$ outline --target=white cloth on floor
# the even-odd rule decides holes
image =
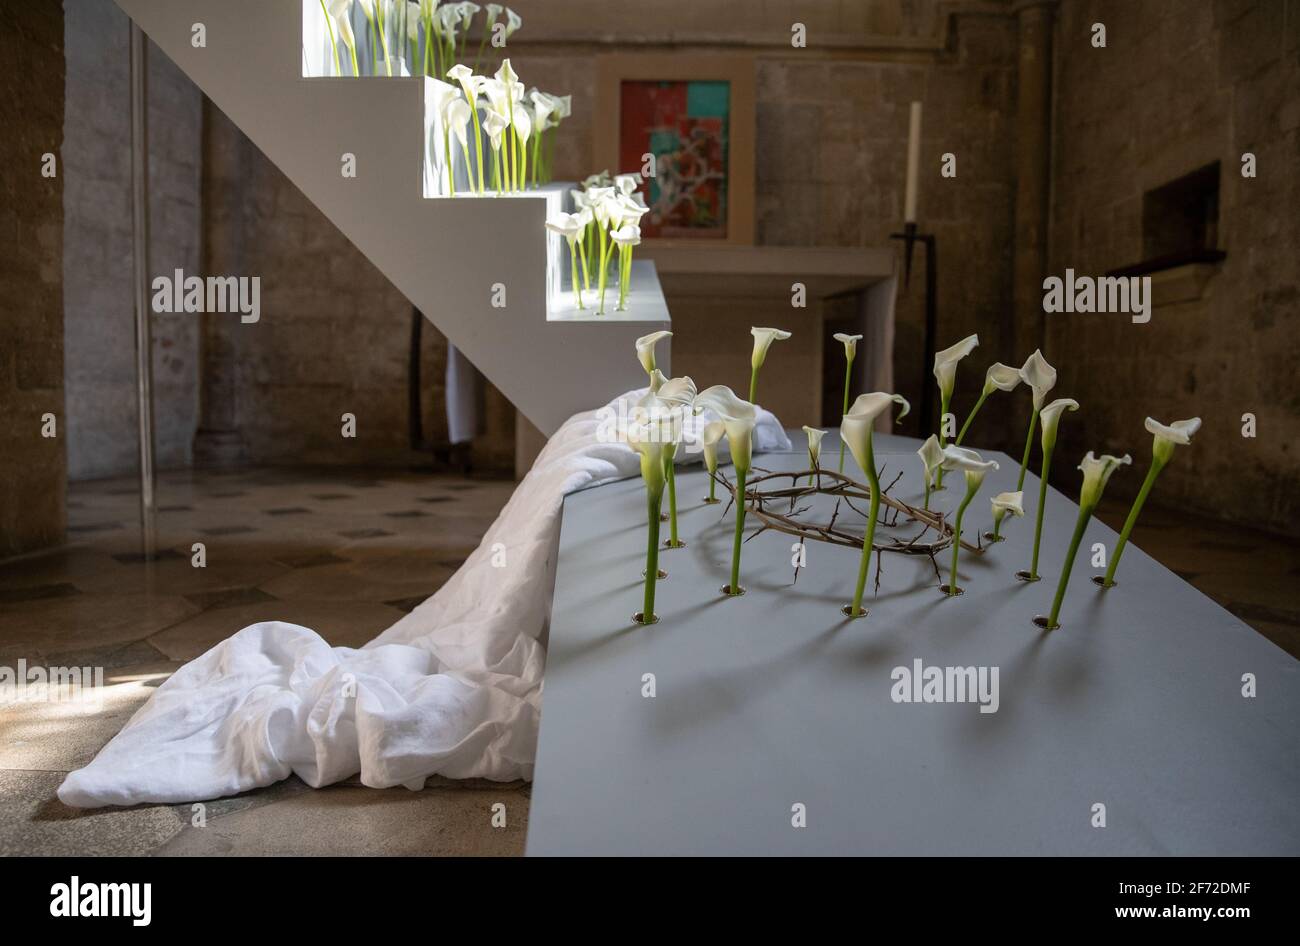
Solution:
[[[600,441],[603,410],[575,415],[552,437],[474,553],[436,593],[362,649],[334,647],[308,628],[279,621],[248,626],[173,673],[87,766],[69,774],[57,792],[64,804],[80,807],[201,801],[262,787],[294,774],[316,788],[359,774],[365,786],[421,788],[429,775],[507,780],[532,778],[550,604],[563,496],[605,480],[640,474],[639,456],[625,443]],[[755,450],[790,450],[790,442],[774,415],[760,410]],[[679,450],[678,463],[698,460],[700,454]],[[711,415],[707,414],[690,422],[693,435]],[[505,567],[493,567],[492,558],[504,549]]]

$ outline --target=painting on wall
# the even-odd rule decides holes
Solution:
[[[599,125],[593,140],[595,167],[616,173],[639,172],[648,164],[647,155],[654,156],[654,171],[642,186],[642,195],[651,211],[640,221],[644,239],[735,245],[752,245],[754,233],[754,68],[752,59],[736,56],[707,57],[647,54],[612,54],[598,57],[597,113],[615,119]]]
[[[728,172],[731,94],[729,82],[713,80],[675,81],[633,80],[620,83],[619,170],[642,167],[646,154],[654,155],[655,175],[647,179],[645,198],[650,210],[641,223],[644,237],[727,238]]]

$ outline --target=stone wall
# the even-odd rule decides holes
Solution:
[[[1084,408],[1063,423],[1063,457],[1073,459],[1087,449],[1132,453],[1139,468],[1116,475],[1111,488],[1118,494],[1135,492],[1149,458],[1150,439],[1141,426],[1147,414],[1166,422],[1199,414],[1206,422],[1193,447],[1180,452],[1159,483],[1159,497],[1194,511],[1294,532],[1300,505],[1300,390],[1295,381],[1300,345],[1295,329],[1300,311],[1300,95],[1300,0],[1223,0],[1201,3],[1161,0],[1140,3],[1067,0],[1060,5],[1057,34],[1051,271],[1097,275],[1142,259],[1142,194],[1213,161],[1221,162],[1218,244],[1228,257],[1213,267],[1171,274],[1185,291],[1158,291],[1150,323],[1134,325],[1126,315],[1047,315],[1048,354],[1061,367],[1059,393],[1077,398]],[[1091,26],[1100,21],[1107,27],[1106,49],[1091,47]],[[1256,154],[1258,177],[1242,178],[1242,153]],[[1257,416],[1258,438],[1242,439],[1242,416]],[[1078,474],[1062,463],[1061,484],[1075,489]]]
[[[64,262],[64,346],[69,477],[75,480],[133,473],[138,469],[138,428],[132,264],[129,20],[111,0],[80,0],[67,4],[65,37],[67,66],[63,161],[66,178]],[[199,196],[200,92],[155,46],[148,45],[150,273],[198,272],[200,237]],[[158,468],[188,466],[198,407],[198,325],[194,314],[152,314],[155,441]]]
[[[22,4],[8,10],[0,38],[0,129],[0,207],[4,208],[5,225],[0,227],[0,281],[6,296],[0,308],[0,490],[0,557],[62,542],[66,523],[65,491],[66,471],[62,336],[63,314],[63,277],[61,267],[65,167],[57,166],[57,177],[42,176],[44,154],[60,155],[64,116],[63,13],[59,4]],[[42,437],[45,414],[54,415],[57,437]]]

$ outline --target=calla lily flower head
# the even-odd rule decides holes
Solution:
[[[445,121],[449,104],[460,96],[460,90],[454,85],[435,79],[428,79],[426,85],[429,90],[427,94],[436,114]]]
[[[530,136],[533,123],[527,106],[515,100],[512,104],[513,123],[515,131],[521,142],[526,142]]]
[[[757,411],[754,405],[741,399],[726,385],[716,385],[699,392],[694,402],[694,412],[698,414],[705,410],[713,410],[719,417],[724,425],[729,443],[733,465],[739,473],[748,473],[752,457],[752,434],[757,421]]]
[[[492,148],[496,151],[501,145],[503,136],[508,126],[508,122],[500,113],[490,110],[485,113],[483,124],[484,131],[488,134]]]
[[[1078,402],[1069,398],[1060,398],[1053,401],[1041,409],[1040,415],[1042,427],[1041,434],[1041,440],[1044,450],[1050,449],[1056,442],[1060,419],[1065,410],[1076,411],[1081,407]]]
[[[509,58],[505,58],[495,74],[495,78],[504,85],[512,89],[519,80],[517,75],[513,69]]]
[[[958,363],[979,345],[978,334],[972,334],[956,344],[935,354],[933,372],[938,382],[942,396],[947,399],[951,396],[955,383],[955,376]]]
[[[657,367],[649,373],[649,389],[650,393],[657,394],[661,387],[669,380]]]
[[[757,369],[763,365],[768,351],[773,341],[788,339],[793,336],[790,332],[778,329],[753,327],[750,332],[754,338],[754,343],[751,360],[752,368]]]
[[[860,334],[853,335],[845,333],[835,333],[833,336],[834,340],[840,341],[844,346],[846,357],[848,361],[853,361],[856,355],[857,347],[858,342],[864,337]]]
[[[604,198],[606,216],[611,225],[620,226],[631,224],[639,224],[640,219],[649,210],[627,194],[620,193]]]
[[[608,170],[603,170],[586,177],[581,184],[583,189],[588,190],[598,187],[611,185],[612,179]]]
[[[1089,508],[1094,507],[1099,500],[1110,477],[1119,466],[1132,464],[1131,457],[1126,453],[1122,458],[1107,454],[1097,457],[1089,450],[1078,467],[1085,474],[1080,496],[1080,505]]]
[[[572,94],[568,94],[561,96],[552,96],[556,103],[556,113],[559,119],[570,117],[572,110]]]
[[[639,188],[642,179],[639,173],[617,174],[614,179],[614,186],[621,193],[628,196],[632,194]]]
[[[961,470],[964,474],[968,490],[977,490],[988,472],[998,469],[999,464],[995,461],[984,461],[976,451],[951,444],[943,448],[944,454],[943,469],[949,471]]]
[[[617,244],[621,246],[635,246],[640,244],[641,240],[641,231],[639,226],[633,225],[626,225],[618,229],[610,231],[610,238]]]
[[[407,36],[409,40],[413,42],[418,41],[420,30],[422,13],[420,4],[413,0],[408,0],[407,11]]]
[[[944,462],[944,453],[936,435],[931,434],[917,452],[923,464],[925,485],[931,489],[935,484],[938,472]]]
[[[725,425],[722,421],[713,421],[706,425],[701,434],[701,441],[706,468],[710,474],[716,473],[718,462],[717,447],[726,430]]]
[[[985,384],[983,390],[984,394],[990,394],[994,389],[1009,392],[1019,385],[1022,379],[1020,369],[1005,365],[1001,363],[994,363],[987,371]]]
[[[991,499],[992,512],[995,522],[999,522],[1003,517],[1009,513],[1017,517],[1024,517],[1023,500],[1023,491],[1002,492]]]
[[[545,223],[547,229],[560,235],[573,242],[584,230],[584,226],[579,215],[561,212],[557,212],[547,219]]]
[[[458,3],[457,6],[461,16],[461,21],[463,28],[468,29],[475,14],[480,11],[481,7],[473,2],[464,2]]]
[[[507,20],[503,36],[507,39],[522,26],[522,18],[511,9],[507,7],[506,10]]]
[[[652,393],[637,403],[636,418],[627,425],[627,443],[640,454],[642,476],[650,492],[656,495],[662,490],[665,480],[664,457],[669,445],[662,437],[661,420],[664,415],[664,408],[657,403]]]
[[[450,101],[447,106],[445,119],[462,147],[468,146],[468,127],[471,120],[471,107],[464,99],[459,97]]]
[[[1169,425],[1162,424],[1148,416],[1145,421],[1145,429],[1154,435],[1153,453],[1160,462],[1166,462],[1172,457],[1174,445],[1189,445],[1192,436],[1199,430],[1202,422],[1199,417],[1174,422]]]
[[[469,67],[463,64],[458,64],[447,71],[447,77],[459,83],[470,103],[476,102],[485,82],[489,81],[487,77],[475,75]]]
[[[661,400],[675,407],[692,408],[697,395],[697,389],[693,379],[688,376],[673,378],[661,384],[656,393]]]
[[[1020,370],[1022,380],[1031,387],[1033,394],[1033,402],[1035,410],[1041,410],[1045,402],[1046,396],[1056,384],[1057,372],[1043,357],[1040,350],[1035,350]]]
[[[807,435],[809,455],[815,467],[818,464],[820,456],[820,448],[821,442],[827,431],[815,428],[806,425],[802,428]]]
[[[456,4],[445,4],[437,8],[435,15],[444,33],[450,36],[454,36],[456,27],[461,21],[461,12]]]
[[[351,8],[352,0],[332,0],[330,7],[330,13],[335,22],[339,37],[348,49],[355,51],[356,47],[356,40],[351,21]]]
[[[578,219],[583,229],[592,223],[594,216],[592,209],[584,206],[576,210],[575,215]]]
[[[638,338],[635,343],[637,357],[647,374],[652,374],[656,369],[656,347],[658,342],[663,339],[672,337],[672,331],[657,331]]]
[[[578,189],[571,189],[570,194],[576,209],[589,209],[591,205],[590,199],[587,193]]]
[[[861,395],[855,400],[848,413],[842,419],[840,437],[847,445],[861,468],[866,472],[870,465],[870,448],[872,433],[877,418],[895,404],[901,404],[903,409],[898,416],[899,421],[910,411],[910,405],[902,395],[874,392]]]
[[[490,27],[505,9],[503,5],[495,3],[487,3],[484,7],[487,17],[487,25]]]
[[[534,88],[528,95],[533,104],[534,114],[539,131],[548,127],[549,118],[556,108],[556,104],[551,96]]]

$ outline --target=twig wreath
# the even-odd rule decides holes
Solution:
[[[870,502],[871,487],[842,474],[819,468],[787,472],[774,472],[755,467],[760,475],[746,482],[743,495],[748,509],[762,525],[746,538],[746,543],[767,530],[787,534],[804,542],[811,540],[861,550],[869,513],[854,502]],[[903,476],[901,470],[888,485],[881,488],[880,503],[893,513],[892,519],[887,510],[878,523],[886,528],[895,528],[907,523],[919,524],[920,530],[907,539],[895,536],[873,537],[873,551],[929,557],[937,577],[941,575],[935,556],[952,546],[954,531],[943,513],[916,507],[889,495],[889,491]],[[836,503],[828,522],[814,522],[801,517],[812,508],[808,501],[817,496],[835,497]],[[717,470],[712,476],[730,495],[724,514],[736,500],[737,485]],[[861,518],[863,528],[855,532],[840,522],[843,508]],[[983,554],[985,548],[962,540],[960,546],[976,554]],[[878,592],[882,563],[878,555],[874,582]],[[791,485],[783,487],[774,484],[787,479]],[[921,541],[929,533],[935,533],[930,541]],[[795,567],[795,582],[800,569]]]

